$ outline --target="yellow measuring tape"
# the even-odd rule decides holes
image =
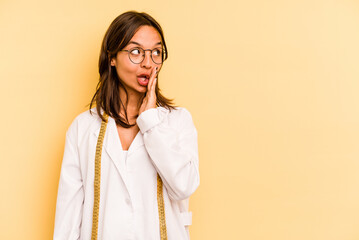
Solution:
[[[99,135],[96,146],[95,165],[94,190],[94,197],[93,216],[92,231],[92,235],[91,240],[97,240],[98,226],[99,207],[100,201],[100,193],[101,171],[101,158],[103,142],[107,126],[108,120],[108,116],[105,112],[103,115],[106,121],[102,121]],[[166,227],[165,214],[163,194],[163,187],[162,180],[157,172],[157,197],[159,216],[160,234],[161,240],[167,240],[167,234]]]

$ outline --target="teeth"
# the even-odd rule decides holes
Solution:
[[[143,76],[138,77],[142,79],[142,81],[148,81],[148,78],[144,76]]]

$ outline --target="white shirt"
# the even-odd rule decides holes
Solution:
[[[160,240],[157,198],[157,172],[163,181],[163,190],[168,240],[189,240],[188,226],[191,225],[192,215],[188,210],[189,196],[194,193],[200,184],[197,136],[197,132],[192,120],[191,114],[184,108],[180,107],[170,111],[162,107],[156,107],[142,112],[136,121],[140,129],[127,151],[123,151],[114,118],[109,117],[106,132],[103,143],[101,162],[101,179],[98,236],[98,240]],[[57,199],[54,236],[54,240],[91,239],[93,206],[94,198],[94,165],[96,146],[101,124],[101,120],[93,107],[91,116],[88,110],[78,115],[67,130],[64,154],[62,164]]]

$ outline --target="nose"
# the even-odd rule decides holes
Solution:
[[[147,51],[147,49],[144,54],[144,58],[141,64],[142,67],[146,68],[150,68],[153,62],[152,63],[151,55],[151,51]]]

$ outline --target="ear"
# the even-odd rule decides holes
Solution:
[[[113,57],[110,62],[111,66],[115,66],[116,62],[116,61]]]

